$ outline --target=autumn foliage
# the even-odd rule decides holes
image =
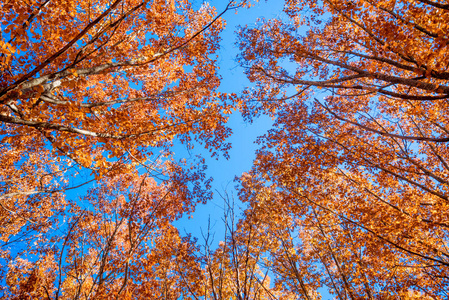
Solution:
[[[189,241],[181,238],[171,223],[186,213],[192,212],[196,203],[210,198],[201,160],[175,161],[170,150],[175,138],[189,146],[191,139],[201,142],[213,151],[226,151],[228,146],[222,141],[230,132],[224,125],[229,106],[216,95],[219,78],[216,73],[215,54],[223,22],[214,9],[206,4],[195,8],[187,1],[45,1],[4,1],[1,6],[2,26],[0,67],[2,73],[0,85],[0,156],[1,180],[0,211],[1,251],[0,255],[2,295],[7,298],[27,299],[48,298],[82,299],[139,296],[143,298],[162,297],[176,299],[186,292],[180,281],[171,278],[175,258],[189,253]]]
[[[449,210],[448,124],[447,120],[449,89],[448,31],[449,7],[446,2],[422,1],[325,1],[286,1],[285,12],[289,19],[265,20],[256,28],[243,28],[240,33],[241,61],[256,86],[246,92],[246,115],[251,118],[255,111],[265,112],[276,118],[276,126],[260,139],[262,146],[252,171],[242,178],[242,198],[249,203],[248,215],[265,225],[263,235],[277,241],[278,247],[270,247],[271,267],[277,275],[277,288],[315,300],[317,287],[325,287],[338,299],[447,299],[449,262],[448,242]]]
[[[3,1],[0,47],[0,273],[1,297],[8,299],[323,299],[446,299],[449,295],[449,130],[447,118],[449,111],[449,3],[429,0],[363,0],[285,1],[284,14],[278,18],[239,29],[240,62],[252,84],[238,99],[217,93],[220,78],[217,73],[216,54],[224,21],[208,3],[199,7],[185,0],[47,1]],[[240,177],[238,197],[246,208],[240,214],[230,198],[225,197],[225,231],[217,248],[213,244],[211,231],[204,234],[204,242],[180,234],[173,222],[193,212],[196,204],[211,199],[210,180],[205,177],[203,160],[175,160],[171,147],[178,141],[189,147],[194,140],[214,152],[226,155],[227,116],[237,105],[249,121],[263,113],[275,118],[275,126],[258,140],[261,146],[252,169]],[[230,2],[226,10],[239,4]]]

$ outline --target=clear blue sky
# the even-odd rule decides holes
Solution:
[[[201,154],[206,160],[208,167],[207,175],[214,178],[212,187],[214,191],[214,199],[206,205],[198,205],[192,219],[188,220],[185,218],[176,223],[181,233],[188,232],[199,238],[199,242],[202,243],[201,229],[206,233],[209,216],[211,221],[212,230],[215,234],[214,244],[217,245],[219,241],[223,240],[224,228],[221,219],[223,215],[223,200],[215,190],[223,194],[226,192],[230,195],[236,195],[234,178],[249,170],[255,157],[255,152],[258,146],[255,142],[258,136],[263,135],[272,125],[272,120],[267,117],[261,117],[251,124],[244,122],[238,111],[231,116],[228,125],[234,132],[228,141],[233,145],[229,153],[231,158],[227,160],[221,155],[218,160],[210,157],[209,152],[196,145],[191,154]],[[243,72],[236,62],[236,57],[239,52],[236,42],[237,38],[236,31],[239,25],[255,26],[256,20],[261,17],[268,19],[276,17],[282,13],[283,1],[261,1],[249,9],[238,9],[237,14],[233,11],[228,11],[223,17],[228,24],[221,35],[222,39],[218,62],[222,79],[219,91],[227,93],[238,93],[250,84]],[[216,0],[209,3],[216,7],[218,13],[224,10],[228,1]],[[201,5],[201,1],[195,1],[195,5]],[[182,150],[176,153],[182,155]]]

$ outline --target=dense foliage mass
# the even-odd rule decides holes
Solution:
[[[83,299],[138,296],[145,299],[163,296],[176,299],[186,291],[171,273],[175,257],[187,255],[189,242],[181,239],[171,223],[186,213],[192,212],[197,201],[206,201],[210,196],[201,161],[174,161],[169,150],[175,137],[187,144],[194,139],[217,151],[226,151],[227,147],[223,142],[229,131],[224,125],[229,107],[214,94],[220,80],[216,74],[215,55],[223,22],[212,7],[205,5],[194,9],[189,1],[166,0],[64,1],[3,1],[1,5],[0,110],[0,182],[0,274],[3,297],[22,299],[52,298]]]
[[[242,198],[250,204],[243,227],[257,224],[263,241],[277,242],[266,250],[270,258],[270,266],[277,275],[277,289],[301,294],[303,298],[313,299],[317,288],[326,286],[337,299],[403,299],[410,298],[447,299],[449,287],[449,165],[449,125],[447,117],[449,108],[449,53],[448,45],[449,4],[444,1],[325,0],[321,1],[286,1],[285,12],[289,18],[263,21],[257,28],[243,28],[240,33],[241,61],[257,88],[246,91],[248,117],[260,110],[276,117],[276,126],[259,141],[264,145],[259,152],[253,170],[242,178]]]
[[[446,116],[449,111],[449,2],[426,0],[286,0],[284,14],[277,19],[265,20],[239,30],[240,61],[253,85],[243,92],[238,102],[217,93],[216,54],[223,21],[207,3],[195,10],[188,0],[40,1],[2,1],[0,48],[0,270],[1,298],[10,299],[328,299],[445,299],[449,297],[449,123]],[[241,216],[226,199],[224,240],[214,249],[211,232],[204,234],[204,245],[180,234],[172,222],[193,211],[197,202],[206,202],[211,196],[202,161],[174,161],[171,151],[175,138],[189,146],[192,139],[226,155],[227,116],[237,104],[249,120],[265,113],[276,119],[274,128],[258,140],[261,145],[253,168],[240,178],[239,199],[248,206]]]

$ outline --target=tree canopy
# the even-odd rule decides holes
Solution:
[[[215,93],[220,80],[216,72],[216,52],[223,21],[213,8],[206,4],[194,9],[189,1],[45,1],[5,1],[0,8],[2,16],[0,106],[1,167],[0,224],[2,246],[0,256],[3,297],[30,298],[94,299],[138,295],[143,298],[150,294],[178,298],[182,292],[181,283],[173,285],[167,267],[178,253],[183,242],[171,223],[186,213],[192,212],[196,203],[210,199],[209,182],[204,176],[202,161],[175,161],[169,152],[175,137],[187,144],[194,139],[217,151],[226,151],[228,145],[223,142],[230,130],[224,126],[230,106]],[[83,187],[89,188],[85,195],[71,192]]]
[[[449,2],[422,0],[285,0],[284,12],[277,18],[241,27],[237,36],[241,53],[237,59],[252,84],[239,95],[219,93],[217,54],[225,11],[250,4],[230,2],[222,13],[205,2],[200,7],[187,0],[166,0],[66,1],[3,1],[0,43],[0,284],[3,299],[246,299],[447,299],[449,287],[449,125],[446,116],[449,110]],[[175,159],[171,150],[177,140],[187,146],[197,141],[216,154],[227,155],[230,129],[225,126],[229,115],[237,107],[249,122],[263,113],[275,119],[274,127],[258,139],[260,146],[252,169],[238,178],[238,199],[246,208],[239,212],[231,198],[225,198],[223,241],[215,248],[210,230],[203,235],[204,243],[188,234],[182,235],[173,223],[193,212],[197,204],[211,200],[211,180],[205,176],[204,160]]]
[[[279,271],[279,285],[310,299],[317,287],[327,286],[338,299],[364,299],[415,298],[443,299],[447,297],[449,257],[448,248],[448,124],[446,116],[448,111],[448,5],[442,2],[422,1],[325,1],[287,1],[285,8],[288,20],[265,20],[255,28],[243,28],[240,32],[241,61],[256,88],[246,90],[246,116],[251,117],[254,111],[262,111],[276,117],[276,126],[260,139],[262,145],[253,169],[242,178],[244,199],[250,203],[249,213],[259,219],[262,214],[266,214],[264,234],[280,240],[281,246],[270,249],[275,269]]]

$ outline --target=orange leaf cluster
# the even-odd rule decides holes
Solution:
[[[187,144],[193,139],[216,151],[225,152],[229,146],[222,141],[231,133],[225,124],[233,103],[227,103],[215,92],[219,82],[216,59],[220,32],[224,25],[221,15],[231,8],[231,4],[220,14],[207,4],[195,9],[188,0],[163,0],[67,1],[32,0],[28,1],[1,1],[0,70],[0,273],[1,297],[16,299],[112,299],[129,299],[138,295],[145,300],[154,297],[177,299],[187,291],[173,266],[190,263],[192,278],[196,276],[196,261],[189,262],[193,243],[181,237],[172,223],[183,215],[191,213],[197,203],[210,199],[209,180],[204,177],[204,161],[176,162],[170,150],[176,137]]]
[[[257,28],[243,28],[240,32],[241,61],[257,88],[248,89],[243,96],[243,106],[246,116],[250,118],[256,109],[276,118],[275,128],[259,140],[262,145],[252,171],[242,178],[241,199],[249,204],[244,227],[258,222],[262,224],[260,236],[277,245],[267,250],[278,289],[298,294],[305,299],[315,299],[317,288],[325,287],[338,299],[446,299],[449,285],[449,217],[449,124],[446,117],[449,111],[449,38],[448,33],[449,7],[446,1],[427,1],[339,0],[307,1],[286,1],[284,18],[263,21]]]

